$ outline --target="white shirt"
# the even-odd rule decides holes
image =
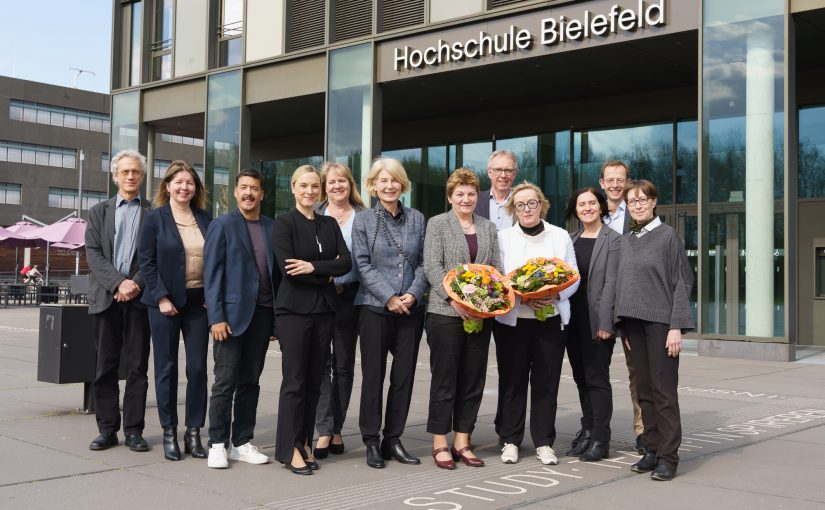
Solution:
[[[490,213],[490,220],[495,224],[498,231],[511,227],[514,223],[513,217],[507,213],[503,206],[509,201],[510,193],[500,205],[497,201],[492,191],[490,191],[489,199],[490,203],[489,211]]]
[[[626,208],[626,204],[624,200],[623,200],[612,214],[611,212],[605,220],[605,224],[606,224],[615,231],[620,234],[623,234],[623,229],[625,221]]]
[[[649,223],[643,227],[640,231],[635,234],[637,237],[641,237],[647,233],[651,231],[662,224],[661,219],[657,216]]]

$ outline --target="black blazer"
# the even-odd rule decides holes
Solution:
[[[146,284],[141,301],[148,306],[158,307],[159,300],[167,296],[176,308],[182,308],[186,303],[186,278],[185,255],[182,241],[169,204],[167,203],[159,208],[151,211],[145,215],[140,234],[139,253],[140,268]],[[201,209],[192,207],[192,211],[202,235],[206,237],[207,228],[212,219],[209,213]]]
[[[322,296],[334,310],[336,293],[334,284],[330,280],[330,276],[340,276],[349,272],[352,267],[351,256],[335,218],[317,214],[314,220],[308,220],[297,208],[275,219],[272,244],[274,249],[277,266],[281,272],[282,278],[275,302],[276,311],[280,313],[310,313],[315,305],[318,294]],[[311,262],[315,269],[313,274],[290,276],[285,271],[286,259],[297,259]]]
[[[87,262],[90,270],[89,287],[87,298],[90,314],[102,313],[112,304],[114,294],[118,287],[126,278],[120,274],[113,264],[114,250],[116,196],[93,206],[89,212],[89,220],[85,234],[85,246]],[[138,256],[141,224],[147,211],[148,203],[141,198],[141,208],[137,236],[138,245],[130,267],[128,278],[132,280],[143,290],[145,286],[143,277],[139,269]],[[140,307],[144,307],[136,297],[133,301]]]

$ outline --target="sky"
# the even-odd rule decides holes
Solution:
[[[0,31],[0,75],[63,86],[72,87],[76,72],[69,69],[76,68],[91,71],[94,75],[84,72],[77,78],[77,88],[105,93],[110,93],[110,72],[112,0],[82,0],[73,2],[54,0],[0,0],[0,19],[4,28]]]

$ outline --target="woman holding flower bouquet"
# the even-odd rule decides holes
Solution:
[[[495,427],[503,445],[501,459],[505,464],[518,462],[518,450],[523,438],[525,426],[528,381],[531,388],[531,406],[530,429],[538,460],[544,465],[557,464],[558,460],[552,447],[556,436],[555,423],[558,390],[566,340],[565,326],[570,320],[569,298],[576,292],[579,282],[577,281],[560,292],[538,299],[522,300],[509,314],[496,318],[495,338],[499,375],[499,391]],[[543,220],[551,205],[537,186],[524,182],[513,189],[505,207],[508,213],[515,214],[518,220],[517,224],[499,232],[499,243],[503,265],[506,272],[522,269],[529,260],[537,258],[559,258],[574,271],[578,271],[573,245],[567,232]],[[547,265],[544,270],[552,271]]]
[[[628,337],[631,356],[637,379],[637,390],[644,423],[643,439],[650,449],[631,469],[640,473],[651,471],[651,479],[663,481],[671,480],[675,475],[679,459],[678,451],[681,441],[681,423],[677,389],[681,334],[695,328],[689,300],[693,277],[683,243],[674,229],[661,221],[656,214],[657,189],[650,181],[640,180],[628,183],[625,188],[624,197],[632,218],[629,233],[622,237],[620,252],[621,256],[616,289],[615,317]]]
[[[571,234],[580,271],[580,288],[570,299],[572,316],[568,334],[567,352],[577,386],[582,410],[581,427],[572,448],[566,455],[577,456],[583,461],[597,461],[608,456],[611,436],[610,424],[613,408],[609,369],[615,342],[615,334],[613,326],[613,313],[621,236],[602,222],[609,215],[606,196],[591,186],[574,192],[569,199],[566,211],[566,219],[579,219],[580,228]]]
[[[423,214],[402,204],[399,198],[410,188],[410,182],[399,160],[383,157],[373,163],[366,182],[369,193],[379,199],[372,209],[356,213],[352,233],[353,255],[362,281],[354,302],[360,307],[359,327],[362,374],[362,387],[359,423],[363,441],[367,448],[367,465],[374,468],[385,468],[385,460],[393,459],[406,464],[419,464],[420,460],[406,452],[400,441],[408,415],[420,341],[423,330],[424,314],[422,300],[427,283],[423,268],[423,248],[426,224]],[[379,436],[382,421],[383,389],[388,351],[393,354],[382,441]]]
[[[468,332],[464,321],[479,321],[481,317],[450,298],[442,283],[449,271],[459,266],[470,263],[492,266],[500,271],[501,266],[496,226],[490,221],[474,213],[479,194],[479,179],[473,170],[459,168],[452,173],[447,182],[446,193],[452,210],[429,219],[424,246],[424,269],[431,288],[427,309],[426,328],[430,349],[431,383],[427,431],[433,434],[433,456],[436,466],[445,469],[454,469],[459,458],[468,466],[481,467],[485,463],[473,454],[468,440],[476,421],[485,383],[489,344],[493,323],[492,319],[483,320],[480,331]],[[454,431],[455,435],[452,449],[448,449],[447,433]],[[482,284],[496,285],[486,273],[482,278]]]

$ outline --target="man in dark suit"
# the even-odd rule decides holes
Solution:
[[[619,234],[624,234],[628,231],[631,218],[623,197],[624,186],[630,178],[630,171],[626,164],[618,160],[609,160],[601,167],[599,183],[606,194],[609,214],[605,221],[608,226]],[[644,430],[641,414],[641,409],[637,397],[635,371],[631,361],[630,351],[625,337],[621,337],[629,379],[629,387],[634,413],[634,429],[636,436],[636,442],[635,447],[639,454],[643,455],[648,451],[641,437]]]
[[[252,445],[260,387],[259,383],[269,342],[276,339],[275,327],[274,300],[281,273],[275,268],[271,237],[273,220],[261,214],[261,204],[264,194],[261,175],[256,170],[243,170],[237,175],[234,195],[238,203],[237,209],[213,221],[208,228],[204,250],[205,259],[204,278],[208,319],[213,339],[214,377],[209,408],[209,445],[208,466],[212,468],[228,468],[227,448],[231,442],[228,458],[256,464],[266,464],[270,459]]]
[[[512,226],[515,221],[515,217],[507,213],[504,207],[510,196],[512,186],[518,172],[518,163],[516,155],[510,150],[497,150],[488,158],[487,172],[491,182],[491,189],[481,191],[479,197],[475,213],[492,221],[499,230]]]
[[[97,355],[96,375],[93,388],[96,405],[96,416],[99,434],[90,444],[90,450],[105,450],[117,444],[117,433],[121,424],[119,401],[118,370],[121,363],[121,353],[125,358],[127,375],[123,401],[123,427],[126,445],[133,451],[149,451],[148,443],[142,438],[148,385],[148,360],[150,349],[150,338],[147,309],[139,300],[145,282],[139,270],[137,251],[139,229],[148,204],[140,197],[140,187],[145,174],[145,158],[138,151],[126,150],[118,153],[111,159],[111,170],[119,191],[114,197],[91,208],[85,237],[87,261],[90,271],[88,301],[94,327]]]

